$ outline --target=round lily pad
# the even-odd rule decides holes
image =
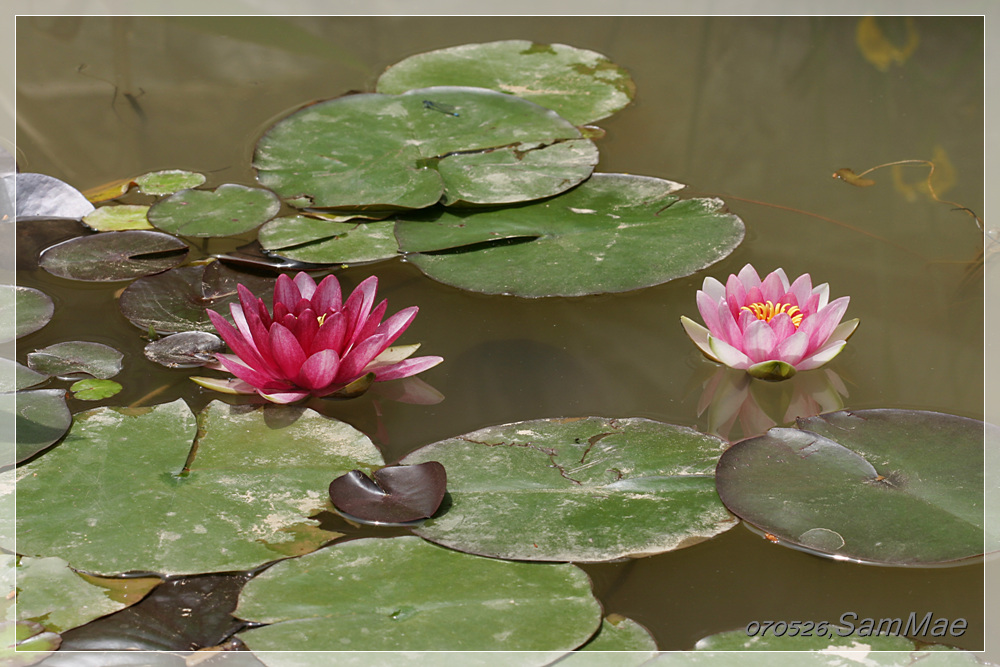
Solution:
[[[896,565],[927,565],[957,561],[982,554],[984,541],[983,494],[984,423],[976,420],[933,412],[887,409],[834,412],[797,421],[797,428],[773,428],[764,435],[737,442],[721,457],[716,474],[719,495],[731,511],[786,545],[837,558]]]
[[[171,235],[149,230],[130,230],[95,234],[71,239],[47,248],[41,255],[39,261],[40,266],[50,273],[65,278],[84,281],[113,281],[128,280],[164,271],[183,263],[187,257],[188,247],[184,242]]]
[[[547,200],[514,207],[484,211],[437,211],[412,219],[399,219],[395,230],[401,251],[409,253],[407,260],[438,281],[472,291],[528,297],[571,296],[632,290],[687,276],[724,258],[737,247],[744,237],[744,225],[738,217],[726,211],[720,199],[678,199],[673,193],[684,186],[662,179],[621,174],[594,174],[589,180],[570,191]]]
[[[98,231],[150,230],[154,228],[149,223],[146,216],[149,208],[147,205],[110,205],[98,208],[84,217],[83,222],[89,227]]]
[[[0,285],[0,342],[5,342],[19,338],[40,329],[50,321],[54,311],[53,301],[44,293],[36,289],[22,286],[8,285]]]
[[[135,182],[144,194],[153,195],[165,195],[172,194],[181,190],[195,188],[205,183],[207,178],[202,174],[183,170],[172,169],[150,172],[136,178]]]
[[[597,52],[560,44],[539,44],[524,40],[508,40],[487,43],[467,44],[414,55],[391,66],[379,78],[375,89],[380,93],[399,94],[411,89],[439,86],[472,86],[490,89],[524,98],[554,111],[576,125],[584,125],[607,117],[627,106],[635,96],[635,85],[627,71]]]
[[[258,142],[254,159],[259,181],[295,206],[325,209],[414,209],[442,203],[500,204],[532,200],[557,194],[589,177],[598,159],[596,146],[572,124],[552,111],[525,100],[486,89],[457,87],[436,87],[409,91],[401,95],[365,94],[351,95],[307,106],[275,124]]]
[[[412,536],[389,539],[368,538],[342,543],[303,557],[280,562],[246,584],[234,615],[241,619],[270,625],[238,633],[253,651],[289,650],[304,651],[440,650],[451,651],[568,651],[580,645],[598,630],[602,613],[583,571],[569,563],[544,565],[487,559],[443,549]]]
[[[381,455],[368,438],[345,423],[303,409],[284,406],[242,407],[213,402],[196,418],[181,400],[148,408],[131,409],[103,407],[77,414],[67,439],[41,457],[3,475],[0,488],[9,489],[11,479],[17,478],[18,550],[26,555],[59,556],[77,569],[104,575],[136,570],[172,574],[244,570],[282,557],[310,552],[338,535],[321,529],[310,516],[328,507],[326,488],[331,478],[360,466],[383,466]]]
[[[243,284],[255,294],[269,294],[273,292],[275,279],[231,269],[219,262],[213,262],[207,265],[182,267],[137,280],[125,289],[119,299],[119,307],[125,317],[134,325],[144,331],[152,330],[162,333],[193,331],[216,332],[205,311],[208,307],[229,318],[229,304],[238,302],[237,284]]]
[[[413,530],[422,537],[457,550],[506,559],[561,561],[603,561],[664,552],[701,542],[737,524],[716,495],[713,471],[725,443],[721,439],[678,426],[638,418],[610,419],[591,417],[574,419],[545,419],[494,426],[426,446],[405,457],[400,463],[408,465],[431,460],[439,461],[448,472],[448,498],[442,511]]]
[[[399,255],[397,242],[393,232],[395,221],[372,221],[337,222],[301,216],[275,218],[264,225],[258,233],[258,240],[263,248],[273,254],[303,262],[319,264],[332,264],[368,262],[392,258]]]
[[[58,376],[65,379],[73,379],[85,374],[100,379],[110,378],[121,372],[123,354],[112,347],[99,343],[87,341],[69,341],[51,345],[27,354],[27,362],[30,369],[52,376]]]
[[[180,191],[161,200],[150,207],[147,216],[150,223],[158,229],[181,236],[198,237],[220,237],[237,235],[254,229],[274,217],[280,209],[280,202],[273,192],[258,188],[252,188],[236,184],[223,184],[213,191],[190,189]]]
[[[391,466],[377,470],[369,477],[359,470],[354,470],[334,480],[328,488],[334,509],[353,520],[371,524],[403,524],[428,518],[438,510],[444,497],[446,489],[446,471],[439,462],[431,461],[411,466]]]
[[[70,391],[73,392],[73,397],[79,400],[101,400],[115,395],[122,390],[122,385],[114,381],[105,379],[84,379],[73,383],[70,387]]]

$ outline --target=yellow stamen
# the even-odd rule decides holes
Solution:
[[[786,313],[791,319],[796,328],[800,325],[804,315],[797,306],[783,303],[774,304],[769,299],[766,303],[756,302],[747,306],[742,306],[741,310],[747,310],[753,313],[758,320],[770,321],[775,316],[780,313]]]
[[[319,325],[322,326],[328,313],[324,313],[317,318],[318,320]]]

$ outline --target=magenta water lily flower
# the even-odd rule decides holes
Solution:
[[[417,313],[418,307],[408,307],[382,321],[388,306],[385,300],[373,307],[378,279],[373,276],[365,280],[344,300],[336,277],[330,274],[318,284],[307,274],[300,272],[292,279],[285,275],[278,276],[273,298],[273,313],[243,285],[237,285],[239,302],[230,305],[234,326],[216,312],[208,309],[208,315],[219,334],[234,354],[216,354],[219,366],[235,375],[237,379],[192,378],[202,386],[227,393],[257,394],[274,403],[291,403],[310,396],[352,396],[364,392],[371,383],[408,377],[433,367],[443,360],[437,356],[408,358],[420,345],[389,347],[409,325]]]
[[[715,278],[707,277],[697,295],[697,306],[707,329],[686,317],[681,318],[685,331],[708,358],[733,368],[745,370],[753,377],[773,381],[788,379],[798,371],[818,368],[833,359],[842,349],[859,323],[857,319],[841,323],[849,302],[849,296],[829,301],[829,288],[826,283],[813,288],[810,274],[802,274],[791,284],[782,269],[775,270],[762,279],[749,263],[736,275],[730,275],[725,286]]]

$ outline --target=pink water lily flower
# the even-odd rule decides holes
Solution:
[[[417,313],[418,307],[408,307],[382,321],[388,306],[385,300],[373,307],[378,279],[374,276],[362,281],[346,300],[342,300],[341,287],[335,276],[328,275],[318,284],[307,274],[301,271],[292,279],[285,274],[278,277],[273,296],[273,313],[243,285],[237,285],[239,303],[230,305],[234,326],[216,312],[208,310],[208,315],[219,334],[234,354],[216,354],[218,364],[238,379],[192,378],[202,386],[229,393],[257,394],[274,403],[291,403],[310,396],[352,396],[364,392],[371,383],[413,376],[440,363],[443,358],[436,356],[408,358],[420,345],[389,347],[409,325]]]
[[[849,296],[829,301],[829,288],[826,283],[813,288],[810,274],[802,274],[791,284],[782,269],[775,270],[762,279],[749,263],[736,275],[730,275],[725,286],[715,278],[707,277],[697,295],[697,306],[707,329],[686,317],[680,318],[685,331],[708,358],[733,368],[745,370],[753,377],[773,381],[788,379],[798,371],[817,368],[833,359],[842,349],[858,324],[858,319],[840,323],[849,303]]]

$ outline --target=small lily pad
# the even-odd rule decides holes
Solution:
[[[150,172],[136,178],[135,182],[144,194],[161,196],[175,193],[181,190],[195,188],[205,183],[207,178],[202,174],[183,170],[172,169]]]
[[[254,159],[259,181],[282,196],[290,204],[301,208],[378,210],[423,208],[436,203],[502,204],[537,199],[564,191],[589,177],[598,159],[596,146],[568,121],[551,111],[526,100],[485,89],[464,87],[437,87],[407,91],[401,95],[355,94],[310,105],[279,121],[258,142]]]
[[[229,318],[229,304],[238,302],[237,284],[243,284],[255,294],[268,294],[273,292],[275,280],[229,268],[218,261],[206,265],[181,267],[156,275],[138,279],[126,288],[119,298],[119,307],[126,318],[135,326],[144,331],[153,330],[160,333],[194,331],[215,332],[214,328],[205,312],[208,307]]]
[[[394,221],[373,221],[338,222],[300,216],[275,218],[264,225],[258,233],[258,239],[262,247],[275,255],[313,264],[347,264],[376,261],[399,256],[398,246],[394,233]]]
[[[27,354],[27,362],[30,369],[52,376],[57,376],[63,379],[75,379],[85,374],[101,379],[107,379],[116,375],[121,371],[123,354],[111,347],[100,343],[85,341],[70,341],[54,344]]]
[[[354,470],[336,479],[330,484],[329,491],[334,508],[350,519],[369,524],[404,524],[428,518],[438,510],[444,497],[446,488],[446,471],[439,462],[431,461],[420,464],[407,466],[392,466],[376,470],[369,479],[362,471]]]
[[[534,564],[482,558],[442,548],[411,536],[390,539],[368,538],[338,544],[299,558],[279,562],[246,584],[234,615],[239,618],[268,625],[238,633],[252,651],[288,650],[307,651],[439,650],[454,651],[569,651],[585,642],[600,626],[601,612],[584,571],[570,564]]]
[[[502,209],[484,210],[437,210],[399,219],[395,230],[401,251],[409,253],[406,258],[433,279],[464,289],[491,294],[509,294],[523,297],[572,296],[632,290],[687,276],[714,263],[731,253],[744,238],[744,225],[738,217],[728,212],[719,199],[679,199],[673,193],[684,186],[662,179],[621,174],[597,174],[571,191],[545,200]]]
[[[216,335],[208,332],[196,331],[188,331],[174,334],[151,342],[144,347],[144,354],[148,359],[164,366],[172,368],[187,368],[203,366],[215,362],[214,354],[225,350],[225,343]]]
[[[834,412],[797,421],[797,428],[773,428],[765,434],[736,443],[721,456],[716,474],[719,495],[729,509],[752,525],[778,538],[778,543],[836,558],[896,565],[929,565],[959,561],[982,554],[986,534],[983,521],[983,449],[985,425],[980,421],[946,414],[910,410],[878,409]],[[987,433],[987,446],[995,448],[1000,442],[995,428]]]
[[[405,466],[434,459],[447,468],[450,506],[413,530],[421,537],[457,550],[505,559],[592,562],[665,552],[695,544],[731,528],[737,523],[718,499],[712,472],[725,443],[721,439],[686,428],[639,418],[615,419],[593,417],[574,419],[542,419],[495,426],[425,446],[400,461]]]
[[[86,281],[115,281],[128,280],[164,271],[185,262],[188,251],[188,245],[171,235],[149,230],[130,230],[95,234],[68,240],[48,248],[42,253],[39,262],[40,266],[50,273],[68,279]]]
[[[154,227],[172,234],[193,237],[222,237],[242,234],[258,227],[275,216],[280,209],[280,201],[272,192],[258,188],[252,188],[236,184],[223,184],[213,191],[190,189],[180,191],[155,203],[148,212],[148,220]]]
[[[377,93],[399,94],[411,89],[435,86],[471,86],[491,89],[524,98],[552,110],[578,126],[605,118],[627,106],[635,96],[635,86],[628,72],[599,53],[561,44],[538,44],[523,40],[509,40],[486,43],[467,44],[414,55],[391,66],[380,76],[376,86]]]
[[[70,387],[70,391],[73,392],[73,397],[79,400],[101,400],[115,395],[122,390],[122,385],[112,380],[102,379],[85,379],[73,383]]]
[[[34,219],[68,219],[79,220],[94,210],[94,206],[81,192],[62,181],[48,175],[33,173],[19,173],[14,176],[16,191],[16,217],[18,221]]]
[[[146,216],[149,206],[143,205],[110,205],[98,208],[84,217],[83,222],[89,227],[98,231],[151,230],[154,228],[149,223]]]

